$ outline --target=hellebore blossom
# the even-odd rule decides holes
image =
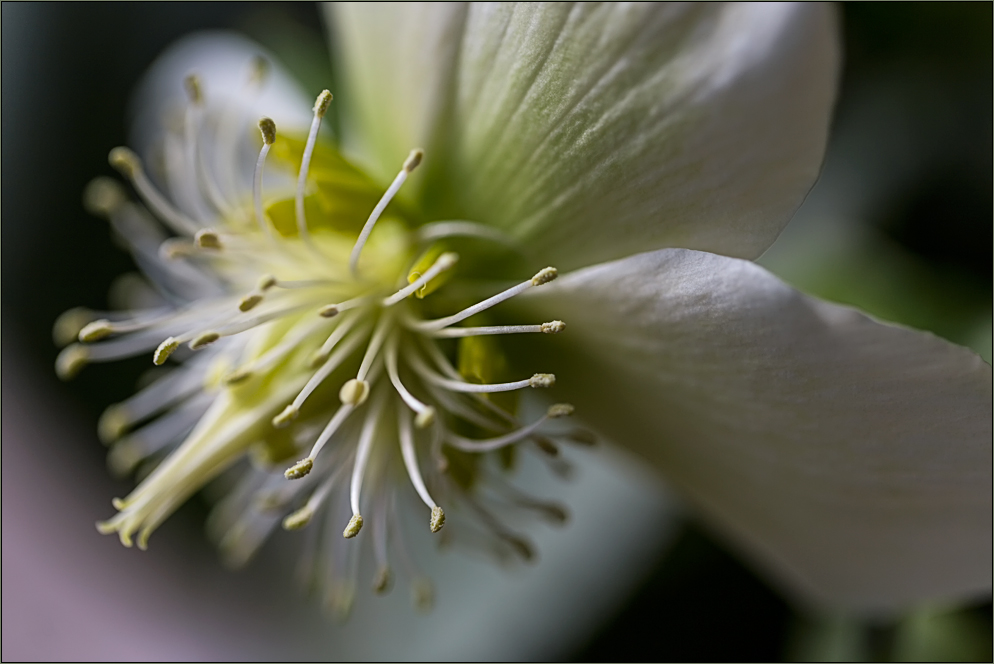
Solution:
[[[142,204],[132,202],[117,183],[99,178],[87,190],[87,201],[128,244],[153,287],[133,283],[134,310],[121,313],[68,312],[56,333],[80,337],[59,356],[58,369],[66,378],[86,363],[145,353],[178,367],[106,413],[100,425],[114,469],[149,473],[100,528],[140,545],[189,496],[219,475],[240,475],[210,523],[230,557],[244,560],[277,526],[310,531],[310,571],[343,610],[354,594],[358,550],[367,538],[378,569],[373,588],[387,589],[395,563],[423,603],[431,594],[402,541],[412,523],[506,559],[533,555],[515,524],[528,515],[563,521],[565,510],[515,489],[500,473],[521,448],[536,450],[554,463],[563,443],[587,441],[587,429],[546,422],[570,414],[651,463],[717,527],[774,576],[814,600],[870,608],[989,590],[991,577],[991,368],[967,349],[806,297],[752,263],[775,239],[817,176],[826,140],[839,60],[833,10],[823,5],[345,5],[328,10],[347,85],[310,105],[282,70],[245,41],[226,36],[188,40],[157,65],[143,91],[139,153],[115,148],[110,161],[130,180]],[[522,420],[515,391],[551,393],[544,418]],[[331,103],[342,105],[343,130],[338,147],[318,137],[322,118]]]

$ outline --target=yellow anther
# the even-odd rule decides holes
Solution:
[[[307,505],[285,517],[282,523],[282,527],[286,530],[295,530],[300,529],[307,525],[314,515],[314,510]]]
[[[257,288],[261,291],[266,291],[270,289],[276,285],[278,280],[274,275],[270,274],[263,274],[259,279],[257,283]]]
[[[77,340],[79,332],[90,322],[94,320],[95,315],[91,310],[81,307],[76,307],[65,312],[58,317],[53,326],[53,339],[57,346],[65,346]]]
[[[85,366],[89,359],[89,352],[87,348],[79,344],[73,344],[63,349],[57,357],[55,367],[57,375],[63,380],[71,380]]]
[[[220,333],[209,331],[200,334],[189,343],[190,350],[199,350],[220,339]]]
[[[445,514],[441,507],[435,506],[437,507],[432,508],[430,522],[430,529],[432,533],[438,533],[442,528],[445,521]]]
[[[534,286],[539,286],[550,282],[557,278],[558,272],[556,268],[552,267],[547,267],[538,272],[531,280],[531,284]]]
[[[216,231],[209,229],[201,229],[196,234],[194,238],[194,242],[197,247],[203,249],[210,249],[219,250],[223,247],[219,236]]]
[[[364,403],[369,393],[369,384],[365,381],[355,379],[351,379],[342,386],[339,395],[342,403],[354,406],[358,406]]]
[[[284,474],[285,478],[289,480],[299,479],[304,477],[313,469],[313,460],[308,457],[299,461],[285,471]]]
[[[116,147],[111,150],[108,157],[110,165],[127,177],[130,178],[137,172],[141,170],[141,162],[137,155],[131,150],[125,147]]]
[[[536,373],[529,380],[529,386],[534,388],[535,387],[549,388],[555,385],[555,374]]]
[[[260,303],[263,299],[263,295],[256,293],[251,293],[241,298],[239,305],[239,311],[246,312],[252,309]]]
[[[275,416],[272,420],[273,427],[282,428],[286,426],[299,415],[299,409],[292,404],[288,404],[282,412]]]
[[[571,415],[574,411],[574,407],[570,404],[562,403],[560,404],[555,404],[549,407],[547,411],[547,416],[550,418],[557,418]]]
[[[203,100],[203,92],[200,78],[195,74],[190,74],[184,78],[184,87],[191,102],[195,105],[200,105]]]
[[[244,382],[253,376],[253,372],[249,369],[245,368],[241,368],[235,370],[228,374],[223,379],[223,383],[227,386],[232,386],[240,384]]]
[[[162,365],[175,350],[179,347],[180,343],[178,340],[173,337],[169,337],[158,346],[153,355],[153,363],[156,365]]]
[[[169,260],[172,260],[186,256],[192,255],[195,247],[193,243],[184,238],[169,238],[160,244],[160,255]]]
[[[104,444],[108,444],[118,439],[126,430],[130,423],[130,419],[126,410],[123,406],[116,404],[108,407],[102,414],[98,422],[98,436]]]
[[[389,567],[380,567],[377,571],[373,581],[373,588],[374,592],[381,594],[387,591],[390,587],[392,576]]]
[[[332,304],[322,307],[318,312],[320,316],[327,318],[331,318],[339,314],[339,310],[338,305]]]
[[[275,122],[270,118],[264,117],[259,120],[258,125],[262,134],[263,140],[266,145],[272,145],[276,139],[276,129]]]
[[[126,198],[124,190],[116,180],[106,177],[98,177],[91,181],[85,188],[83,198],[84,206],[91,214],[108,217],[112,214],[125,202]]]
[[[433,424],[436,418],[436,410],[430,406],[417,413],[414,419],[414,424],[417,429],[424,429]]]
[[[561,332],[565,329],[565,322],[556,320],[551,322],[541,323],[541,332],[548,334],[557,334]]]
[[[80,331],[78,335],[79,342],[94,342],[103,339],[110,335],[113,331],[110,321],[102,319],[86,324]]]
[[[333,95],[327,90],[323,90],[317,97],[313,110],[316,116],[323,118],[328,109],[333,98]]]
[[[403,170],[410,174],[421,162],[424,155],[424,151],[420,149],[413,149],[403,164]]]
[[[358,514],[354,514],[351,518],[347,526],[343,532],[343,536],[347,539],[355,537],[361,529],[363,525],[363,518]]]

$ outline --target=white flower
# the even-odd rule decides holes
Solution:
[[[241,42],[191,43],[151,77],[150,104],[142,153],[161,166],[160,195],[129,151],[111,153],[149,207],[179,238],[167,238],[106,180],[90,188],[90,205],[106,213],[167,299],[125,321],[89,323],[59,359],[65,376],[86,362],[156,349],[157,364],[185,343],[200,354],[105,416],[103,430],[110,439],[171,406],[172,410],[122,439],[111,451],[123,468],[172,449],[103,528],[140,542],[188,496],[248,453],[254,460],[214,518],[229,553],[246,557],[279,521],[291,529],[325,513],[317,572],[343,609],[354,594],[354,537],[367,521],[383,588],[400,531],[396,496],[410,497],[433,532],[441,529],[443,504],[451,521],[442,532],[506,556],[531,552],[493,507],[560,518],[561,508],[516,493],[477,452],[520,442],[557,452],[552,436],[583,436],[582,430],[550,430],[516,421],[511,403],[464,396],[482,381],[504,389],[553,386],[597,430],[651,462],[749,556],[809,599],[872,608],[989,589],[991,546],[991,369],[972,353],[924,334],[875,322],[851,310],[807,299],[750,262],[773,242],[817,175],[826,138],[838,61],[833,10],[819,5],[373,5],[332,9],[347,84],[334,103],[344,106],[343,147],[360,169],[314,138],[330,97],[319,96],[308,140],[304,102],[277,68],[266,75]],[[192,56],[203,57],[199,78],[189,78],[186,109],[162,121]],[[482,333],[557,332],[564,335],[501,346]],[[495,291],[508,300],[467,331],[463,322]],[[264,114],[277,122],[262,122],[262,148],[245,140],[240,128]],[[549,265],[574,272],[519,298],[555,276]],[[428,597],[423,580],[410,571],[416,593]],[[518,286],[484,289],[517,276]],[[566,415],[571,408],[552,406],[547,416]]]

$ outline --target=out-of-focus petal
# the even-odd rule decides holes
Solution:
[[[212,185],[232,202],[251,190],[253,170],[261,142],[257,122],[264,116],[275,120],[278,135],[306,133],[311,122],[314,99],[308,97],[275,57],[257,44],[234,33],[216,31],[196,33],[176,42],[155,61],[136,90],[132,105],[131,146],[146,160],[149,175],[160,182],[175,204],[196,219],[203,206],[205,179],[202,173],[192,173],[188,133],[193,122],[198,135],[196,159],[200,161],[199,169],[210,173]],[[185,81],[190,74],[198,76],[202,95],[201,109],[192,119],[189,114],[190,98]],[[262,71],[257,70],[260,60],[265,63]]]
[[[536,255],[567,269],[651,249],[677,246],[753,258],[769,247],[816,178],[824,150],[839,61],[834,11],[823,5],[480,4],[464,8],[447,4],[418,6],[351,5],[333,13],[351,97],[346,99],[371,157],[385,174],[395,170],[409,147],[427,148],[421,194],[429,217],[471,218],[503,228]]]
[[[579,413],[615,440],[642,455],[682,489],[726,535],[797,591],[819,602],[875,610],[926,599],[951,599],[990,591],[992,543],[992,368],[972,352],[925,333],[879,323],[856,311],[803,296],[752,263],[689,250],[662,250],[582,270],[536,292],[530,303],[544,317],[566,320],[568,331],[548,348],[568,347],[559,366],[550,358],[544,363],[558,375],[557,397],[575,401]]]

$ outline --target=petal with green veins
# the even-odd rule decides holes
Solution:
[[[815,180],[823,157],[839,62],[834,9],[819,5],[715,5],[515,3],[460,6],[445,4],[385,9],[372,3],[337,6],[330,11],[349,84],[340,99],[366,142],[352,146],[385,175],[408,147],[426,148],[425,173],[406,194],[419,197],[428,217],[477,220],[501,228],[542,259],[570,269],[655,248],[683,247],[754,259],[772,243]]]

